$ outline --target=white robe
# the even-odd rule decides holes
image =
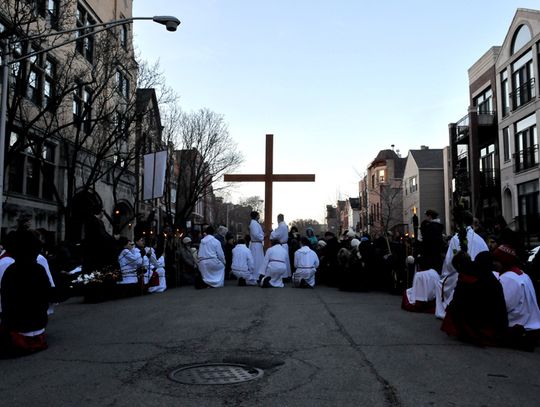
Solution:
[[[137,275],[137,269],[143,265],[143,256],[141,256],[140,250],[134,247],[131,249],[124,248],[118,257],[118,260],[122,276],[122,280],[116,283],[121,285],[125,284],[134,284],[138,282]]]
[[[1,281],[4,274],[6,270],[9,266],[15,262],[15,260],[11,257],[7,256],[0,259],[0,289],[1,287]],[[1,296],[0,299],[0,312],[2,311],[1,304]]]
[[[507,271],[500,276],[500,281],[503,289],[508,315],[509,328],[515,325],[521,325],[527,330],[535,330],[540,329],[540,313],[533,284],[529,276],[524,273],[519,275],[512,271]]]
[[[303,246],[295,252],[294,257],[294,263],[296,270],[293,276],[293,282],[294,286],[299,286],[301,279],[304,279],[311,287],[315,287],[315,276],[316,270],[319,265],[319,259],[316,253],[307,246]]]
[[[287,251],[280,245],[274,245],[268,249],[265,255],[263,263],[258,274],[262,274],[266,277],[270,277],[270,285],[274,287],[285,287],[282,280],[287,274],[287,268],[286,263],[288,259]]]
[[[288,232],[289,230],[287,224],[283,221],[279,223],[277,228],[271,232],[270,236],[270,240],[278,239],[280,243],[287,253],[287,277],[291,277],[291,273],[289,253],[288,246],[287,241],[288,243]]]
[[[263,250],[264,234],[262,228],[259,222],[252,218],[250,225],[250,241],[249,248],[252,254],[254,262],[254,267],[255,273],[259,273],[262,264],[264,259],[264,248]]]
[[[245,244],[237,244],[232,251],[232,261],[231,270],[234,275],[238,278],[243,278],[246,282],[247,285],[257,285],[258,273],[255,273],[254,262],[253,257],[251,251],[247,248]]]
[[[433,269],[428,269],[430,270],[419,271],[414,274],[412,287],[407,289],[406,292],[407,298],[410,304],[415,304],[416,301],[421,301],[426,302],[434,300],[436,296],[436,291],[440,278],[439,274]]]
[[[54,288],[55,284],[52,275],[50,271],[49,265],[47,260],[43,255],[39,254],[36,259],[37,263],[43,267],[44,268],[49,280],[51,287]],[[47,312],[48,316],[54,314],[54,309],[55,305],[54,303],[50,303]]]
[[[451,238],[442,269],[442,273],[436,291],[436,306],[435,317],[443,319],[445,315],[446,309],[453,297],[454,290],[456,286],[458,278],[457,270],[453,267],[452,262],[455,253],[461,250],[458,235],[456,234]],[[481,252],[489,250],[486,243],[479,235],[475,233],[472,227],[468,226],[466,235],[468,246],[468,253],[472,260]]]
[[[159,259],[155,259],[155,255],[151,258],[152,266],[152,270],[158,274],[159,278],[159,286],[148,287],[148,292],[152,293],[156,293],[163,292],[167,289],[166,281],[165,268],[165,259],[163,254]]]
[[[204,282],[209,285],[216,288],[224,285],[225,262],[226,262],[221,243],[213,236],[207,235],[201,240],[198,253],[199,269]]]

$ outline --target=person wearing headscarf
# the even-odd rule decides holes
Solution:
[[[435,316],[440,319],[444,319],[446,307],[451,302],[458,278],[458,273],[452,263],[453,256],[460,251],[467,252],[472,262],[479,253],[489,250],[487,245],[483,238],[476,233],[473,228],[474,218],[471,212],[465,212],[463,215],[463,221],[466,227],[451,238],[443,264],[441,276],[438,285],[436,293],[436,307]]]
[[[311,248],[311,249],[315,249],[316,246],[318,242],[317,236],[316,238],[314,231],[312,227],[307,227],[306,231],[306,235],[309,240]]]
[[[496,260],[501,266],[500,270],[501,274],[499,279],[503,289],[508,319],[508,326],[510,329],[511,345],[518,347],[523,347],[527,350],[532,350],[537,345],[540,338],[540,312],[537,301],[536,294],[533,284],[529,276],[521,270],[516,252],[510,245],[501,244],[494,252],[494,256]]]
[[[492,254],[486,251],[479,253],[473,262],[467,253],[460,251],[454,257],[452,262],[458,273],[458,280],[454,292],[453,298],[446,310],[446,314],[442,324],[441,329],[449,335],[454,336],[463,341],[480,346],[503,346],[506,342],[508,321],[502,286],[494,273],[494,266]]]
[[[315,285],[315,274],[319,265],[319,259],[317,255],[310,247],[311,243],[308,237],[303,236],[300,241],[301,245],[301,248],[295,252],[294,259],[295,271],[292,278],[293,284],[294,287],[303,288],[313,288]]]

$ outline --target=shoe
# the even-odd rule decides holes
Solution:
[[[270,288],[271,286],[270,282],[271,278],[271,277],[267,276],[269,277],[265,277],[262,279],[261,286],[263,288]]]
[[[245,279],[241,277],[239,278],[238,279],[238,286],[243,287],[245,287],[247,284]]]
[[[257,284],[260,284],[264,276],[265,275],[259,274],[258,281],[257,279]]]
[[[313,287],[308,283],[307,282],[305,279],[301,279],[299,286],[301,288],[308,288],[312,289]]]

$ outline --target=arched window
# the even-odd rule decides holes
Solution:
[[[513,38],[511,51],[512,55],[521,49],[525,44],[531,40],[532,36],[529,28],[525,25],[520,25],[516,31]]]

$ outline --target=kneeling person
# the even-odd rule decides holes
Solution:
[[[238,285],[242,286],[251,285],[249,286],[257,285],[257,280],[254,274],[254,260],[251,252],[246,245],[245,239],[239,239],[236,245],[232,251],[232,260],[231,271],[238,279]]]
[[[428,267],[429,261],[426,257],[418,257],[416,261],[418,266],[418,269],[414,275],[412,287],[405,290],[403,296],[401,309],[414,312],[418,312],[435,313],[435,306],[436,290],[440,277],[436,270]]]
[[[288,262],[288,254],[285,248],[283,248],[278,239],[274,240],[271,240],[272,247],[268,249],[265,255],[264,260],[259,273],[263,276],[260,283],[262,288],[273,287],[284,287],[282,279],[287,277],[288,273],[287,260]]]
[[[205,237],[201,240],[198,253],[199,259],[199,269],[202,281],[198,281],[195,286],[196,288],[215,287],[223,287],[224,283],[225,264],[226,262],[221,243],[213,236],[215,232],[214,228],[209,225],[205,231]]]
[[[319,260],[317,255],[310,247],[310,240],[304,236],[301,239],[301,248],[296,251],[294,255],[294,264],[296,270],[293,275],[293,286],[301,288],[313,288],[315,285],[315,275],[317,268],[319,265]]]

